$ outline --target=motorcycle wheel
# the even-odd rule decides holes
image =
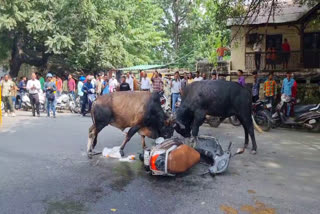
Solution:
[[[205,121],[212,127],[216,128],[221,124],[220,119],[219,117],[211,117]]]
[[[260,126],[262,130],[266,132],[270,130],[271,128],[271,121],[269,120],[268,119],[266,115],[268,113],[263,111],[258,111],[254,117],[255,120],[257,124],[258,125]]]
[[[320,132],[320,120],[318,120],[314,127],[310,130],[313,132]]]
[[[232,125],[236,126],[240,126],[241,124],[237,117],[235,116],[231,116],[230,118],[229,116],[229,121]]]

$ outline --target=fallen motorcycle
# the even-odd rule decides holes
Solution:
[[[153,175],[158,175],[173,176],[179,173],[185,172],[200,161],[200,157],[210,168],[205,172],[201,174],[203,175],[209,173],[212,175],[219,174],[225,172],[229,166],[231,155],[230,148],[231,150],[231,143],[226,151],[223,150],[220,144],[216,138],[208,136],[199,136],[197,146],[196,144],[195,150],[188,146],[184,144],[184,139],[176,138],[168,139],[156,146],[151,149],[145,149],[143,155],[140,155],[140,160],[144,162],[145,169]]]
[[[296,105],[294,108],[294,118],[287,117],[285,113],[286,109],[287,109],[287,105],[290,105],[295,101],[289,97],[282,95],[280,103],[278,104],[276,108],[276,112],[272,115],[273,123],[274,127],[283,126],[299,127],[303,127],[316,132],[320,132],[320,104],[302,105]]]

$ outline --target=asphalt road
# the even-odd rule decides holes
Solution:
[[[89,117],[84,118],[74,115],[60,115],[55,119],[42,117],[38,118],[31,118],[24,113],[15,118],[4,118],[4,127],[0,129],[0,214],[41,213],[53,214],[68,213],[87,213],[104,214],[111,213],[128,214],[173,213],[248,214],[318,214],[320,209],[319,199],[320,191],[320,134],[282,129],[273,130],[268,133],[260,134],[256,133],[258,145],[258,155],[251,155],[248,149],[244,154],[234,157],[227,172],[216,177],[206,176],[202,177],[197,175],[206,170],[205,165],[197,165],[185,174],[170,178],[150,176],[145,173],[142,164],[139,160],[129,163],[122,162],[97,156],[91,160],[87,159],[85,152],[87,141],[88,127],[92,124]],[[223,124],[218,128],[202,127],[201,133],[216,136],[225,147],[232,140],[234,151],[243,144],[243,131],[241,127],[234,127],[228,124]],[[120,145],[124,137],[121,131],[111,127],[106,127],[99,136],[97,150]],[[140,136],[134,136],[125,149],[126,155],[141,152]],[[148,140],[148,146],[153,142]]]

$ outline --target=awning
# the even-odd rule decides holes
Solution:
[[[136,66],[135,66],[124,68],[117,69],[117,70],[126,71],[132,71],[147,70],[161,68],[168,66],[166,65],[138,65]]]

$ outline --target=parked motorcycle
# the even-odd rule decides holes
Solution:
[[[70,110],[71,113],[75,112],[76,103],[73,97],[73,95],[69,94],[63,94],[57,98],[56,102],[56,107],[57,111],[68,110]]]
[[[273,123],[275,127],[282,126],[300,127],[304,127],[308,129],[313,131],[320,132],[320,104],[302,105],[296,105],[294,108],[294,114],[295,114],[294,118],[290,118],[286,116],[285,112],[287,107],[287,105],[292,105],[295,101],[288,96],[282,95],[280,103],[278,104],[276,108],[276,112],[272,115]]]
[[[271,129],[272,125],[273,122],[271,113],[272,109],[272,105],[266,100],[258,100],[258,101],[252,104],[252,113],[253,117],[257,124],[258,125],[260,126],[263,131],[268,131]]]
[[[21,102],[21,108],[26,111],[32,109],[31,102],[29,97],[29,93],[25,93],[21,94],[19,93],[16,98],[15,107],[17,110],[19,106],[19,102]],[[46,111],[45,104],[45,93],[41,92],[39,94],[39,99],[40,105],[39,107],[41,112],[45,112]]]

